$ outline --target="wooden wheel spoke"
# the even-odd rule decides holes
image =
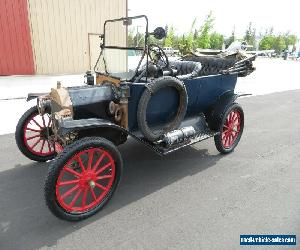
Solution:
[[[226,134],[225,145],[228,145],[229,141],[228,143],[229,139],[229,136],[227,135]]]
[[[86,188],[84,191],[82,199],[82,207],[84,210],[85,205],[86,207],[86,202],[88,189]]]
[[[82,170],[82,172],[83,174],[86,170],[83,164],[81,157],[78,155],[77,157],[77,161],[79,164]]]
[[[67,197],[71,195],[71,194],[79,188],[79,185],[78,185],[74,186],[74,187],[70,189],[61,196],[62,201],[63,200]]]
[[[97,199],[96,195],[92,187],[88,187],[90,188],[90,191],[95,202]]]
[[[82,191],[83,190],[79,189],[76,194],[73,198],[70,204],[69,203],[70,208],[71,206],[72,208],[78,199]]]
[[[41,140],[40,138],[30,147],[33,149],[34,149]]]
[[[90,150],[88,153],[88,163],[87,170],[91,170],[92,166],[93,158],[94,154],[94,150]]]
[[[50,152],[54,151],[53,150],[50,144],[49,140],[47,140],[48,147],[48,151]]]
[[[100,184],[96,182],[95,181],[95,186],[103,190],[104,191],[108,190],[107,189],[107,188]]]
[[[106,169],[112,165],[112,163],[110,162],[108,163],[102,167],[97,171],[96,172],[95,174],[98,175]]]
[[[64,170],[78,177],[81,177],[82,175],[76,171],[68,167],[65,167]]]
[[[97,180],[107,179],[112,177],[112,175],[105,175],[97,177]]]
[[[44,148],[45,142],[47,141],[43,140],[41,148],[39,152],[42,153]]]
[[[28,127],[24,130],[33,131],[31,132],[36,132],[40,133],[42,131],[40,130],[29,128]]]
[[[230,133],[228,137],[228,146],[231,145],[232,141],[232,134]]]
[[[40,129],[44,129],[43,128],[35,119],[36,118],[32,118],[32,120]]]
[[[57,185],[59,186],[63,186],[67,185],[76,184],[79,182],[79,179],[75,179],[73,180],[58,182]]]
[[[105,153],[102,153],[101,155],[92,168],[93,171],[96,171],[100,163],[101,163],[105,156]]]
[[[238,120],[238,125],[239,123],[239,116],[238,116],[233,120],[232,124],[233,122],[235,124]]]
[[[225,132],[223,135],[222,133],[222,139],[223,141],[226,136]]]
[[[235,120],[237,115],[236,112],[233,112],[232,118],[231,119],[231,123]]]
[[[26,138],[27,141],[32,140],[32,139],[40,137],[40,134],[36,134],[38,135],[31,136]]]

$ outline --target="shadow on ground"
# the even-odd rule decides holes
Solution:
[[[115,211],[187,176],[195,174],[212,166],[214,166],[221,156],[217,155],[209,155],[207,150],[199,150],[193,147],[189,147],[172,154],[165,157],[161,157],[155,154],[145,147],[136,142],[129,140],[129,142],[119,148],[123,157],[124,163],[124,169],[122,181],[114,196],[107,206],[98,214],[84,221],[77,223],[73,223],[60,220],[53,216],[46,207],[44,203],[43,190],[43,185],[44,179],[49,163],[32,163],[25,165],[18,165],[6,171],[0,172],[0,202],[1,214],[0,249],[34,249],[46,246],[53,246],[61,238],[96,220],[100,220],[107,215]],[[16,163],[11,162],[12,166]]]

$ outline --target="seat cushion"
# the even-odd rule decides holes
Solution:
[[[170,61],[170,66],[177,71],[177,73],[176,77],[180,78],[181,79],[185,79],[195,77],[199,75],[202,68],[202,66],[200,62],[186,61],[172,61],[171,63]]]

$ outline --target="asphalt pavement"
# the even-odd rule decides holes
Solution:
[[[245,113],[245,127],[243,136],[234,153],[225,156],[219,155],[211,139],[179,151],[165,157],[159,157],[140,144],[132,140],[121,146],[120,150],[124,160],[124,175],[120,186],[109,204],[98,214],[82,222],[74,223],[59,220],[50,213],[44,204],[43,191],[43,183],[48,164],[35,163],[22,156],[15,145],[13,133],[0,136],[1,147],[0,160],[0,249],[133,249],[266,249],[262,247],[240,248],[239,243],[239,234],[296,234],[300,239],[300,142],[300,90],[296,90],[239,99]],[[297,247],[268,247],[267,249],[300,249],[299,241]]]

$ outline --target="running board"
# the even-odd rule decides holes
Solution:
[[[220,132],[210,130],[206,124],[204,115],[202,113],[196,117],[183,121],[179,129],[180,130],[187,128],[191,126],[195,129],[195,133],[189,137],[179,142],[177,142],[171,145],[162,140],[155,142],[151,142],[145,138],[138,132],[133,133],[129,133],[131,137],[140,142],[161,156],[163,156],[178,150],[182,148],[186,147],[215,136]],[[187,131],[191,131],[190,129]],[[170,131],[173,132],[175,131]]]
[[[219,133],[219,132],[208,131],[204,131],[197,134],[192,138],[189,139],[181,143],[173,145],[174,146],[169,147],[165,147],[158,145],[156,146],[159,151],[161,155],[166,155],[173,152],[185,147],[188,146],[192,145],[201,141],[203,141],[209,138],[213,137]]]
[[[208,130],[206,131],[198,132],[195,136],[181,143],[176,144],[170,147],[168,147],[150,142],[144,138],[137,137],[136,135],[132,134],[131,135],[133,138],[142,143],[150,149],[152,150],[161,156],[163,156],[178,150],[180,149],[194,144],[205,140],[219,134],[219,132],[211,131],[212,130]]]

